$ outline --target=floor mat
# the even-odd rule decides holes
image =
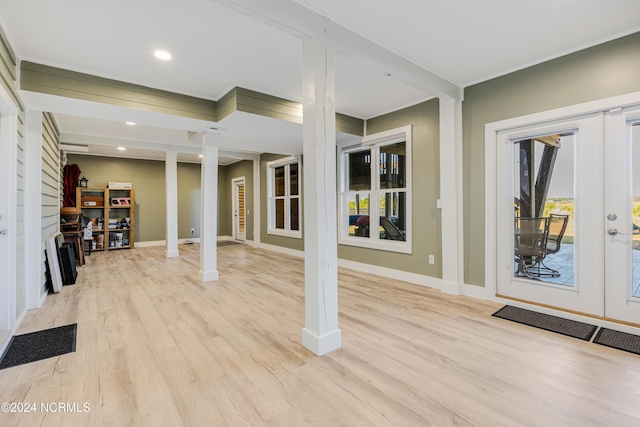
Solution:
[[[593,341],[594,343],[617,349],[640,355],[640,336],[604,328],[601,327]]]
[[[597,328],[596,326],[584,323],[536,312],[507,305],[496,312],[492,316],[539,328],[549,331],[588,341],[590,340]]]
[[[5,353],[0,362],[0,369],[4,369],[49,358],[76,351],[76,339],[77,323],[45,330],[13,336]]]
[[[229,246],[243,245],[244,243],[239,242],[235,241],[219,241],[217,244],[218,247]]]

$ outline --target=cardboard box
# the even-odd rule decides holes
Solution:
[[[109,182],[108,187],[110,189],[123,189],[128,190],[132,189],[132,185],[129,181],[129,183],[123,182]]]
[[[81,201],[81,205],[84,206],[100,207],[104,206],[104,197],[100,196],[96,196],[86,195],[87,196],[82,196]]]

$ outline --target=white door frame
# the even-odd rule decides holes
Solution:
[[[0,330],[14,330],[16,326],[16,283],[17,259],[16,255],[17,211],[17,150],[18,110],[8,92],[0,85],[0,230],[6,234],[0,234]],[[5,343],[0,342],[0,352]]]
[[[496,298],[497,292],[498,270],[498,218],[499,200],[498,173],[497,169],[499,164],[497,143],[498,133],[528,126],[534,127],[539,126],[543,123],[559,120],[569,120],[574,117],[582,116],[637,104],[640,102],[640,91],[629,94],[603,99],[523,116],[486,124],[485,129],[485,285],[491,298]]]
[[[232,239],[237,240],[246,241],[246,228],[247,224],[246,217],[246,187],[245,176],[233,178],[231,182],[232,190]],[[241,184],[244,188],[244,196],[245,209],[243,213],[244,215],[245,231],[241,233],[239,230],[239,225],[238,221],[239,217],[236,213],[239,209],[238,208],[238,188]]]

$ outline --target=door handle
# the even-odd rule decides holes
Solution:
[[[607,231],[608,234],[614,236],[619,234],[623,235],[627,235],[624,233],[622,233],[617,230],[618,229],[613,228],[609,228]]]
[[[0,230],[0,235],[5,235],[7,234],[6,230]]]

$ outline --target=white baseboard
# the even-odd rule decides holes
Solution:
[[[260,248],[293,256],[300,258],[304,258],[304,251],[297,250],[274,245],[266,244],[261,242],[254,245],[259,248]]]
[[[167,245],[165,240],[160,240],[162,241],[154,241],[136,242],[134,243],[134,247],[140,247],[138,248],[144,247],[163,246]]]
[[[399,270],[391,269],[374,265],[347,260],[342,259],[338,259],[338,266],[366,273],[374,274],[379,276],[386,277],[436,289],[442,289],[442,279],[417,274]]]
[[[166,246],[166,240],[161,240],[157,241],[153,241],[135,242],[135,247],[140,247],[140,248],[144,247],[165,246]],[[179,239],[177,244],[183,244],[187,241],[190,241],[194,243],[200,243],[200,239],[199,237],[197,238]],[[219,235],[218,240],[220,240],[220,236]],[[225,237],[227,236],[223,236],[221,237]]]

